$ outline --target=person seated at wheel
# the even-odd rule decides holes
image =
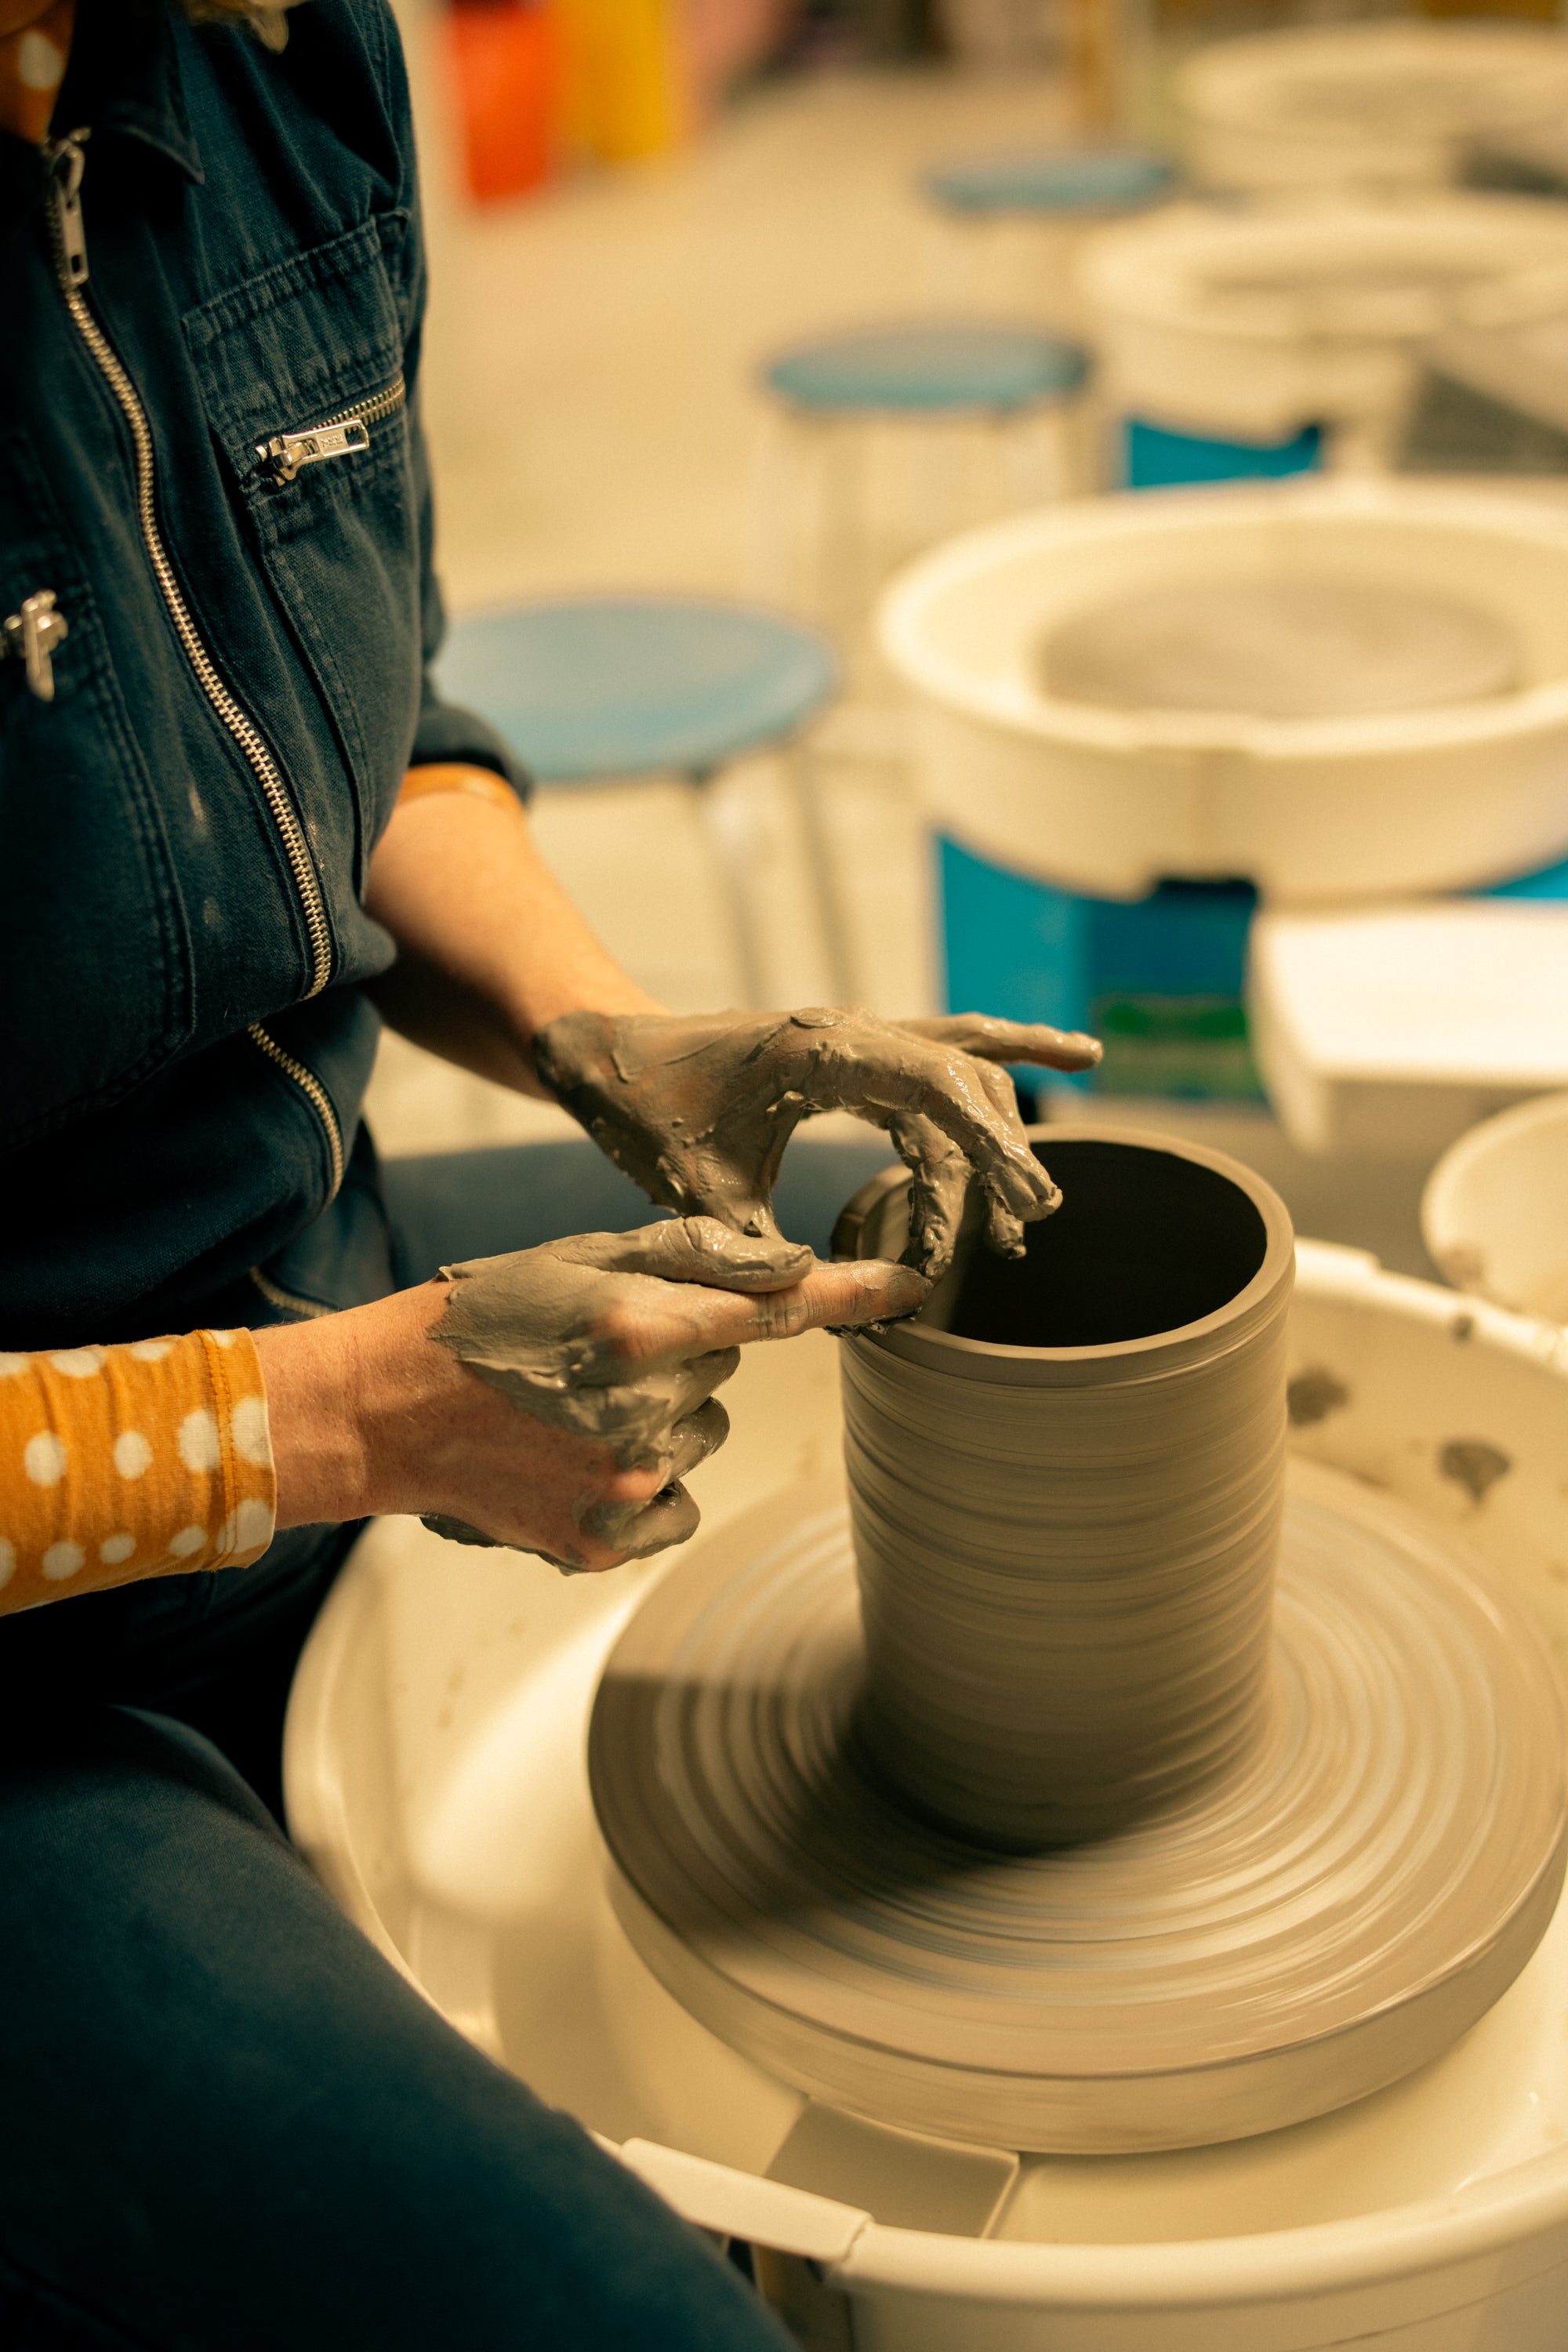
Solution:
[[[0,1317],[0,1974],[14,2026],[0,2059],[0,2341],[205,2347],[544,2344],[759,2348],[783,2339],[732,2273],[582,2132],[463,2041],[331,1906],[279,1827],[282,1712],[298,1653],[366,1515],[416,1511],[444,1532],[596,1571],[688,1538],[698,1521],[684,1477],[724,1436],[720,1388],[743,1343],[910,1313],[946,1262],[972,1185],[1004,1250],[1056,1197],[1021,1132],[1005,1063],[1087,1067],[1089,1041],[984,1018],[889,1023],[856,1008],[673,1016],[620,972],[539,861],[510,751],[430,682],[443,628],[417,396],[425,278],[406,83],[384,0],[309,0],[292,11],[225,0],[0,0],[0,774],[7,1066]],[[360,1112],[382,1020],[474,1072],[566,1105],[587,1131],[579,1143],[380,1165]],[[826,1264],[832,1210],[892,1146],[916,1173],[908,1264]],[[850,1109],[879,1134],[780,1162],[801,1118]]]

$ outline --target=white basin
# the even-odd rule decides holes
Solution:
[[[1279,204],[1247,210],[1178,205],[1135,223],[1100,230],[1086,245],[1079,275],[1100,331],[1103,386],[1115,407],[1164,425],[1270,442],[1314,424],[1393,428],[1411,392],[1416,353],[1436,336],[1457,331],[1514,330],[1568,313],[1568,207],[1538,198],[1447,193],[1396,201],[1349,199]]]
[[[1258,488],[1131,494],[1052,508],[952,541],[902,572],[882,599],[879,626],[884,654],[913,695],[915,769],[929,819],[982,856],[1069,888],[1109,898],[1138,898],[1165,877],[1252,878],[1271,899],[1307,902],[1476,886],[1548,865],[1568,849],[1568,509],[1422,483],[1319,481]],[[1039,678],[1041,639],[1071,616],[1154,586],[1297,574],[1342,576],[1447,595],[1505,626],[1520,647],[1517,689],[1471,702],[1356,718],[1259,719],[1237,713],[1122,709],[1050,698]]]
[[[790,2257],[759,2265],[821,2344],[882,2352],[1304,2352],[1352,2340],[1388,2352],[1562,2352],[1568,2270],[1568,1907],[1509,1994],[1454,2050],[1406,2083],[1320,2122],[1222,2148],[1134,2158],[1026,2158],[918,2140],[803,2109],[802,2096],[739,2058],[685,2015],[641,1966],[610,1912],[585,1783],[584,1733],[600,1663],[660,1563],[571,1581],[511,1553],[454,1551],[410,1521],[386,1521],[362,1540],[306,1649],[289,1712],[285,1770],[293,1833],[352,1916],[462,2031],[595,2130],[696,2222]],[[1304,1244],[1291,1337],[1298,1448],[1375,1483],[1465,1535],[1536,1606],[1560,1656],[1568,1655],[1568,1340],[1560,1330],[1381,1272],[1362,1254]],[[831,1467],[839,1448],[834,1342],[817,1336],[749,1352],[731,1391],[736,1435],[698,1482],[710,1528]],[[798,2186],[765,2178],[775,2159]]]
[[[1183,62],[1174,79],[1194,173],[1212,186],[1258,190],[1344,185],[1385,189],[1435,186],[1456,177],[1469,142],[1485,134],[1553,127],[1568,108],[1568,46],[1560,31],[1543,26],[1386,23],[1291,28],[1211,44]]]
[[[1457,1286],[1500,1305],[1568,1322],[1568,1093],[1556,1093],[1515,1106],[1471,1129],[1442,1157],[1427,1183],[1420,1210],[1424,1237],[1434,1261]]]

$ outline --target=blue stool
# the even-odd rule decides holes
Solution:
[[[769,390],[796,411],[825,416],[858,412],[898,415],[964,413],[1002,417],[1071,397],[1088,376],[1089,356],[1080,346],[1037,328],[974,320],[887,326],[847,332],[803,345],[777,356],[764,367],[763,380]]]
[[[822,337],[779,353],[761,370],[761,383],[772,398],[776,436],[773,495],[765,504],[767,573],[776,591],[801,603],[854,647],[881,581],[896,563],[947,534],[1066,490],[1072,472],[1067,424],[1089,379],[1089,355],[1080,344],[1032,325],[977,319],[888,324]],[[878,454],[918,460],[902,484],[876,476]]]
[[[710,785],[725,766],[744,753],[788,743],[833,697],[839,675],[832,649],[817,632],[779,614],[730,603],[675,597],[607,596],[526,604],[455,623],[437,667],[443,689],[491,721],[542,785],[569,786],[679,774],[698,792],[733,916],[738,964],[752,1005],[763,1000],[753,929],[744,900],[744,876],[721,827],[712,823]],[[844,994],[847,958],[841,907],[809,762],[798,756],[788,764],[798,795],[837,993]]]
[[[918,182],[933,224],[927,268],[931,298],[972,306],[1021,307],[1076,333],[1089,327],[1089,312],[1077,286],[1077,266],[1085,240],[1098,226],[1152,209],[1177,193],[1180,173],[1168,158],[1140,146],[1110,143],[1064,145],[956,159],[928,168]]]
[[[1046,149],[960,160],[932,168],[922,176],[921,188],[928,198],[945,212],[974,219],[1019,218],[1095,220],[1123,216],[1164,201],[1173,192],[1179,177],[1175,166],[1163,156],[1141,148],[1110,145],[1099,147]]]

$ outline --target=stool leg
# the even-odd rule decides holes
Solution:
[[[766,978],[759,950],[757,928],[751,917],[746,845],[741,836],[742,828],[728,822],[715,791],[720,771],[695,773],[690,779],[713,853],[721,891],[729,908],[736,973],[742,992],[742,1009],[763,1010],[766,1001]]]
[[[849,647],[862,624],[873,561],[868,451],[866,446],[866,428],[857,417],[826,419],[820,426],[822,501],[816,552],[818,570],[814,583],[816,611],[828,632]]]
[[[752,546],[751,580],[756,593],[792,609],[809,604],[811,591],[804,586],[800,511],[816,495],[816,467],[805,457],[802,429],[788,416],[769,409],[760,420],[753,446],[750,509]]]
[[[842,1003],[856,1000],[856,965],[843,887],[828,836],[817,761],[810,743],[797,742],[786,748],[784,758],[800,820],[803,840],[826,950],[833,1002]]]

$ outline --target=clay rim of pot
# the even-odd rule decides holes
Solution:
[[[1055,1144],[1082,1142],[1147,1151],[1209,1170],[1234,1185],[1254,1209],[1263,1226],[1262,1255],[1248,1281],[1213,1310],[1194,1319],[1142,1336],[1094,1344],[1030,1346],[963,1336],[925,1320],[930,1306],[915,1317],[876,1332],[846,1334],[847,1345],[878,1350],[952,1376],[1013,1385],[1078,1386],[1164,1376],[1202,1357],[1211,1359],[1246,1342],[1281,1308],[1293,1284],[1295,1235],[1289,1212],[1274,1188],[1230,1155],[1152,1130],[1064,1121],[1026,1129],[1028,1140],[1048,1167]],[[902,1245],[901,1215],[893,1234],[888,1234],[889,1219],[901,1210],[910,1173],[900,1165],[878,1173],[858,1191],[841,1213],[832,1238],[835,1258],[863,1258],[893,1254]]]

